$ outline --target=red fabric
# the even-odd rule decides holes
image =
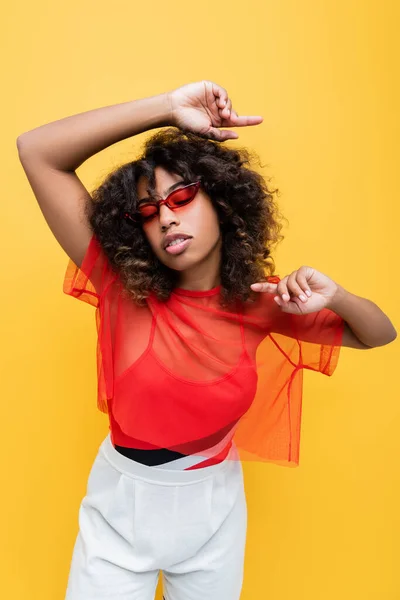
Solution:
[[[97,331],[98,408],[109,415],[112,442],[117,445],[144,449],[165,448],[185,454],[198,454],[208,459],[225,450],[232,438],[238,448],[240,460],[270,461],[287,466],[297,466],[299,461],[303,368],[332,375],[337,365],[345,320],[328,309],[306,315],[292,315],[282,312],[269,293],[257,293],[255,302],[241,302],[233,309],[222,308],[218,302],[220,286],[205,292],[191,291],[175,288],[167,302],[159,302],[153,293],[142,308],[125,294],[117,273],[113,271],[97,239],[93,236],[80,269],[70,260],[65,276],[63,291],[95,307]]]

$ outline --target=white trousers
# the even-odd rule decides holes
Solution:
[[[162,574],[165,600],[239,600],[242,586],[247,523],[247,511],[242,468],[234,444],[226,460],[216,465],[187,471],[171,470],[143,465],[120,454],[113,446],[109,433],[100,446],[89,476],[86,493],[79,510],[79,529],[73,552],[65,600],[154,600],[160,570]]]

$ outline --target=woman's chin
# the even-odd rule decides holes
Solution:
[[[179,255],[172,257],[164,257],[162,261],[164,265],[176,271],[183,271],[189,269],[195,265],[198,261],[192,260],[194,259],[183,255]]]

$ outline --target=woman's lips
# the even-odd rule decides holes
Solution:
[[[165,249],[169,254],[173,254],[174,255],[182,253],[189,245],[192,239],[193,238],[189,238],[177,244],[175,244],[171,246],[167,246]]]

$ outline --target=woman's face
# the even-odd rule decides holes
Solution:
[[[143,224],[143,230],[155,254],[161,262],[170,268],[179,271],[191,270],[196,271],[196,267],[211,265],[219,268],[219,263],[221,243],[221,235],[218,216],[210,198],[200,187],[194,199],[188,204],[174,210],[169,209],[164,203],[160,208],[160,212],[149,222]],[[157,200],[165,199],[170,192],[170,187],[174,184],[183,183],[173,189],[178,189],[186,185],[181,176],[167,171],[161,167],[156,167],[155,172]],[[165,237],[169,234],[181,233],[191,238],[181,249],[176,245],[171,247],[171,251],[165,248]],[[138,203],[149,197],[146,187],[148,182],[146,177],[141,176],[137,183]]]

